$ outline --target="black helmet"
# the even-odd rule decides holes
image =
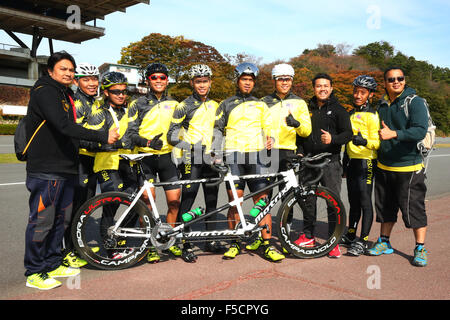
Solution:
[[[169,76],[169,71],[167,67],[163,64],[159,63],[152,63],[148,65],[145,70],[145,77],[147,78],[151,75],[155,73],[162,73],[166,75],[167,76]]]
[[[370,91],[376,91],[377,87],[377,84],[374,78],[370,76],[366,75],[362,75],[355,78],[355,79],[352,84],[357,87],[362,87],[367,89]]]
[[[112,71],[114,72],[109,72],[103,75],[101,83],[101,87],[103,90],[117,84],[124,84],[128,85],[128,81],[125,75],[119,72],[116,72]]]

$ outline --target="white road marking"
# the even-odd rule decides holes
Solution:
[[[0,186],[4,186],[17,185],[23,185],[26,183],[24,182],[17,182],[15,183],[6,183],[0,184]]]

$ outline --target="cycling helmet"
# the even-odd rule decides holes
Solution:
[[[259,69],[258,68],[255,64],[246,62],[245,62],[236,66],[235,70],[234,70],[236,78],[237,79],[238,79],[244,74],[251,75],[256,78],[257,77],[259,73]]]
[[[159,63],[150,63],[146,68],[145,73],[145,77],[147,78],[151,75],[155,73],[162,73],[166,75],[167,76],[169,76],[169,71],[167,67],[163,64]]]
[[[94,76],[99,76],[99,71],[97,67],[88,63],[80,63],[76,68],[75,77]]]
[[[377,84],[374,78],[370,76],[366,75],[362,75],[355,78],[355,79],[352,84],[357,87],[362,87],[367,89],[370,91],[376,91],[377,87]]]
[[[210,77],[212,76],[212,72],[209,66],[204,64],[198,64],[191,67],[188,74],[189,75],[189,79],[193,79],[196,77]]]
[[[120,84],[124,84],[128,85],[128,81],[124,74],[123,74],[119,72],[107,72],[102,78],[101,84],[101,88],[104,89],[108,88],[114,85]]]
[[[284,63],[282,64],[275,65],[273,69],[272,70],[272,78],[275,79],[276,77],[283,76],[289,76],[293,78],[295,74],[295,72],[292,66]]]

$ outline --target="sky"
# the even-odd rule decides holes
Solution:
[[[104,20],[97,20],[97,26],[105,28],[105,36],[78,44],[54,40],[54,51],[65,50],[74,56],[77,62],[87,62],[97,65],[107,62],[116,64],[120,57],[121,49],[151,33],[159,33],[172,36],[183,36],[188,39],[199,41],[216,48],[222,55],[227,54],[233,55],[244,52],[261,59],[261,63],[268,63],[278,60],[286,61],[301,54],[306,49],[314,49],[319,44],[329,43],[334,45],[345,43],[351,47],[350,52],[357,47],[378,41],[387,41],[402,53],[441,67],[450,67],[450,1],[446,0],[347,0],[343,1],[255,0],[151,0],[150,5],[140,4],[127,8],[126,13],[118,12],[106,16]],[[47,41],[42,41],[37,55],[49,55],[49,49]],[[0,43],[15,44],[14,40],[0,30]],[[31,37],[23,34],[16,34],[25,42],[31,46]]]

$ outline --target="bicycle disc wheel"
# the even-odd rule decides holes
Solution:
[[[119,227],[118,231],[125,234],[120,236],[114,234],[113,229],[114,226],[125,210],[129,208],[132,202],[131,195],[123,192],[107,192],[96,196],[84,203],[74,217],[71,233],[75,249],[89,264],[101,269],[110,270],[124,269],[133,265],[142,259],[146,254],[151,243],[150,237],[151,233],[151,229],[154,224],[149,209],[143,201],[138,200],[131,210],[124,219]]]
[[[346,223],[346,215],[344,206],[341,200],[335,194],[325,187],[320,186],[311,190],[307,196],[296,197],[294,192],[289,193],[280,208],[277,217],[278,234],[281,243],[284,248],[293,255],[299,258],[317,258],[325,255],[333,249],[339,242],[344,232]],[[295,243],[296,242],[300,244],[299,237],[306,232],[312,233],[314,241],[302,242],[301,246]]]

